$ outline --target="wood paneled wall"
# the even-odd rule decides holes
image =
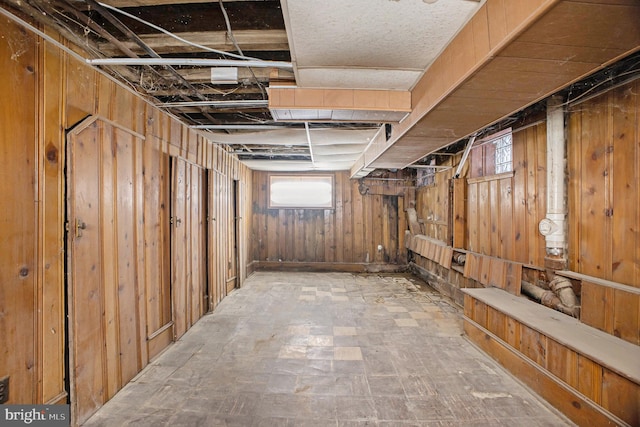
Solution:
[[[42,287],[46,271],[38,262],[49,263],[50,268],[62,273],[62,259],[54,254],[51,246],[60,236],[58,227],[50,222],[45,225],[55,227],[45,239],[38,238],[41,231],[40,216],[44,214],[46,204],[37,204],[43,195],[42,187],[37,185],[43,165],[38,154],[41,148],[37,143],[38,128],[35,124],[39,106],[31,99],[21,100],[24,92],[35,94],[39,88],[39,80],[34,71],[38,56],[36,39],[2,19],[2,32],[7,35],[0,40],[0,64],[4,78],[0,79],[0,89],[3,99],[0,105],[0,115],[2,122],[0,126],[0,196],[2,200],[0,211],[0,300],[0,376],[10,375],[10,390],[14,402],[31,402],[40,394],[36,387],[44,365],[50,366],[51,360],[40,362],[37,358],[43,338],[57,352],[61,352],[64,333],[62,319],[42,318],[38,313],[46,296],[47,315],[49,310],[61,315],[61,283],[53,282],[54,289],[46,292]],[[64,393],[61,385],[63,372],[58,368],[51,374],[57,376],[45,384],[49,399]],[[46,172],[56,175],[58,168],[56,162],[47,162]],[[45,330],[56,331],[42,336],[41,322],[47,322]],[[56,186],[49,194],[55,199],[60,188]],[[21,55],[14,55],[17,49],[23,50]],[[58,155],[50,146],[52,157]],[[53,215],[60,216],[60,211],[53,211]]]
[[[640,82],[636,81],[574,106],[569,110],[568,127],[569,209],[571,214],[569,224],[569,265],[571,270],[598,278],[617,282],[640,288],[640,130],[638,126],[640,122]]]
[[[538,231],[538,223],[546,216],[546,122],[513,131],[512,159],[513,163],[513,173],[470,178],[467,181],[467,196],[466,209],[467,227],[466,231],[467,243],[465,249],[482,254],[536,266],[543,267],[545,254],[545,239]],[[471,170],[475,165],[484,163],[482,157],[482,146],[472,150],[470,158]]]
[[[436,173],[434,185],[417,188],[416,194],[416,210],[424,225],[426,236],[451,244],[453,233],[451,222],[462,219],[461,227],[464,231],[456,239],[456,247],[489,256],[541,267],[544,265],[545,241],[538,231],[538,223],[546,215],[546,123],[542,122],[513,132],[513,172],[495,175],[492,168],[485,165],[493,165],[493,157],[487,158],[485,148],[481,146],[472,149],[468,164],[463,171],[463,177],[467,170],[471,176],[450,198],[450,180],[455,172],[455,168]],[[451,206],[452,199],[457,193],[458,200]]]
[[[403,264],[405,259],[404,250],[404,231],[407,227],[404,211],[404,199],[401,187],[398,191],[383,191],[383,185],[375,185],[375,180],[367,181],[371,185],[368,192],[362,196],[358,181],[349,179],[348,172],[336,172],[334,184],[335,198],[335,209],[269,209],[268,198],[269,173],[253,171],[253,234],[252,238],[253,260],[260,261],[322,263],[378,263]],[[378,245],[382,245],[383,250],[378,251]]]
[[[92,304],[104,308],[104,316],[96,321],[101,350],[82,347],[82,336],[69,337],[79,358],[104,361],[94,377],[106,382],[102,397],[108,397],[146,365],[148,361],[227,294],[229,274],[237,276],[233,284],[241,284],[247,272],[251,214],[251,171],[222,149],[150,105],[127,88],[3,17],[0,21],[0,61],[5,79],[0,79],[3,101],[0,105],[0,196],[3,200],[0,217],[0,377],[10,375],[10,403],[57,403],[66,401],[65,376],[81,381],[76,366],[65,372],[65,263],[72,268],[95,268],[100,272],[102,284],[85,281],[95,290],[82,289],[69,303],[78,309],[71,321],[78,326],[90,322]],[[80,142],[95,145],[94,153],[103,157],[76,156],[72,171],[95,177],[72,184],[90,186],[102,212],[97,222],[79,218],[73,206],[69,205],[70,233],[75,233],[77,218],[88,225],[78,233],[101,231],[98,238],[101,254],[85,262],[65,252],[66,178],[66,132],[90,116],[104,129]],[[233,247],[223,232],[236,222],[237,238]],[[234,217],[232,188],[238,189],[238,220]],[[171,209],[177,207],[174,220],[183,216],[179,227],[170,228]],[[88,256],[92,251],[77,251]],[[179,193],[184,197],[177,205]]]
[[[418,187],[416,191],[416,213],[424,225],[424,234],[434,239],[449,243],[450,235],[450,217],[451,201],[449,195],[450,190],[449,183],[455,172],[455,167],[435,174],[435,182],[433,185]]]

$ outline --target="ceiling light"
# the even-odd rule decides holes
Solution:
[[[238,67],[214,67],[210,69],[211,73],[211,84],[238,84]]]

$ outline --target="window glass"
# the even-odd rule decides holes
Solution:
[[[495,173],[498,174],[512,171],[512,133],[508,133],[501,136],[501,137],[494,141],[495,149]]]
[[[269,185],[269,208],[318,208],[329,209],[333,208],[333,175],[271,175]]]

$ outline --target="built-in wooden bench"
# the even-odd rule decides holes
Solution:
[[[579,425],[640,425],[640,347],[583,323],[578,320],[521,297],[516,296],[497,288],[464,289],[465,331],[472,342],[488,353],[545,399]]]
[[[620,338],[633,344],[640,345],[640,289],[630,286],[570,271],[559,271],[557,274],[580,282],[581,296],[581,322]]]

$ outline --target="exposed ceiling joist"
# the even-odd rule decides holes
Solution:
[[[233,32],[236,42],[241,46],[243,51],[289,51],[287,36],[285,29],[274,29],[272,30],[238,30]],[[236,49],[227,31],[202,31],[200,32],[189,32],[175,33],[175,36],[193,43],[212,49],[231,52]],[[141,34],[140,39],[148,46],[159,54],[168,54],[200,52],[204,50],[195,46],[186,44],[175,37],[164,34]],[[111,43],[102,43],[97,46],[105,55],[120,55],[122,46],[115,46]],[[135,42],[125,41],[120,44],[138,54],[144,53]]]
[[[213,0],[104,0],[104,3],[117,7],[135,7],[152,6],[165,5],[182,4],[186,4],[211,3]],[[270,1],[268,0],[222,0],[223,2],[228,3],[236,2],[263,1]]]
[[[401,168],[486,127],[640,48],[640,6],[636,0],[601,1],[539,0],[528,2],[441,0],[350,0],[346,2],[313,2],[306,0],[137,0],[103,0],[109,9],[92,0],[0,0],[0,4],[55,30],[85,52],[84,58],[111,60],[100,67],[150,98],[192,127],[198,127],[211,141],[226,145],[252,168],[270,170],[350,169],[355,177],[365,176],[376,168]],[[409,99],[405,107],[354,102],[363,93],[402,91]],[[224,63],[238,68],[236,75],[221,74],[212,79],[211,68],[232,57],[236,59],[258,58],[260,68],[246,68],[247,63]],[[313,151],[315,166],[307,153],[300,157],[304,146]],[[287,64],[288,70],[273,68],[276,63]],[[305,134],[304,122],[309,122],[309,135]],[[395,122],[391,128],[382,123]],[[271,110],[263,105],[268,99]]]

